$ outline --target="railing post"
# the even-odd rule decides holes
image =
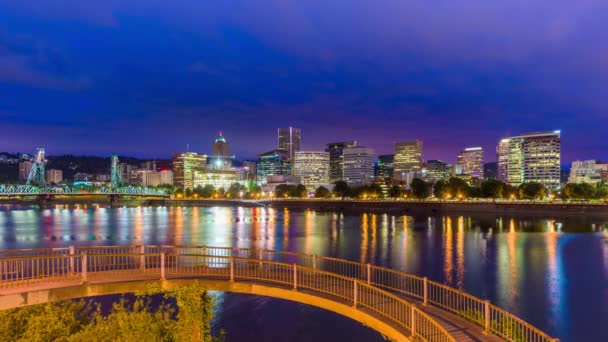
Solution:
[[[411,304],[410,316],[411,323],[410,321],[411,330],[411,334],[412,340],[415,340],[416,332],[416,328],[415,311],[416,309],[414,304]]]
[[[141,253],[140,260],[140,267],[142,271],[144,271],[146,266],[145,265],[145,246],[143,243],[140,247],[140,255]]]
[[[484,302],[485,310],[485,324],[484,335],[488,335],[489,334],[490,322],[490,302],[489,300],[485,300]]]
[[[74,245],[70,245],[69,247],[70,261],[70,273],[75,273],[75,262],[74,257],[75,253],[75,249]]]
[[[160,254],[160,266],[161,276],[161,280],[166,280],[165,265],[165,254],[166,253],[162,252]]]
[[[367,264],[367,283],[368,285],[371,284],[371,266],[368,262]]]
[[[353,307],[356,308],[357,308],[358,298],[357,299],[358,293],[357,279],[353,279],[353,290],[354,288],[353,297]]]
[[[317,255],[315,255],[317,254],[313,255],[313,269],[316,270],[317,268]]]
[[[262,268],[263,264],[262,259],[263,261],[263,249],[259,249],[258,252],[259,267]]]
[[[86,251],[81,254],[82,262],[82,283],[86,283],[87,281],[87,265],[88,263]]]
[[[294,278],[293,289],[296,290],[297,290],[297,265],[295,262],[293,265],[293,280]]]
[[[423,305],[426,306],[427,306],[428,302],[428,279],[429,278],[425,277],[423,279],[423,287],[424,285],[423,292]]]
[[[230,281],[233,282],[234,282],[234,258],[232,255],[230,258]]]

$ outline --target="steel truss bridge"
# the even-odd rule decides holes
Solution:
[[[139,291],[152,282],[159,282],[163,288],[174,288],[198,280],[206,289],[270,296],[299,302],[327,309],[364,323],[393,340],[455,342],[467,341],[490,342],[498,341],[555,342],[559,341],[512,314],[489,302],[432,280],[378,266],[323,256],[280,251],[233,247],[136,245],[132,246],[98,246],[0,251],[0,310],[67,299],[107,294]]]
[[[97,187],[89,188],[77,187],[59,186],[55,187],[47,186],[42,187],[30,185],[12,185],[0,184],[0,197],[13,196],[75,196],[100,195],[135,196],[144,196],[165,197],[169,196],[164,189],[137,187],[119,187],[115,188],[107,187]]]

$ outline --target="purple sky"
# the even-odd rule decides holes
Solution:
[[[409,0],[257,1],[239,0],[136,0],[77,1],[73,0],[0,0],[0,150],[29,152],[43,145],[49,154],[68,153],[106,155],[113,152],[144,157],[166,157],[190,144],[191,151],[210,152],[215,132],[222,130],[231,145],[231,153],[247,159],[276,146],[276,127],[290,125],[303,128],[303,149],[320,149],[328,142],[354,139],[383,153],[390,153],[394,141],[420,138],[424,143],[424,158],[453,161],[461,147],[484,146],[487,161],[494,160],[497,140],[509,134],[562,129],[563,163],[576,159],[608,159],[608,1],[591,0],[429,1]]]

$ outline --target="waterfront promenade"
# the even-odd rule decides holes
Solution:
[[[305,303],[337,312],[367,325],[393,340],[462,341],[557,341],[527,323],[484,300],[427,279],[372,265],[313,255],[269,250],[202,246],[139,246],[90,247],[0,251],[0,309],[4,309],[64,299],[141,290],[151,281],[161,281],[162,286],[173,287],[197,279],[210,289],[270,296]]]

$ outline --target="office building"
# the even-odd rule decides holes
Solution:
[[[19,163],[19,173],[18,177],[20,182],[24,182],[27,181],[28,177],[33,165],[31,160],[20,160]]]
[[[574,161],[571,166],[570,173],[568,180],[569,183],[585,183],[596,184],[601,181],[608,177],[608,163],[600,163],[594,160],[587,160],[585,161]]]
[[[497,154],[497,173],[496,178],[506,183],[508,179],[507,173],[507,169],[509,152],[509,139],[501,139],[498,145],[496,150]]]
[[[387,155],[380,155],[378,158],[377,168],[377,172],[376,176],[382,178],[394,178],[394,156],[392,153]]]
[[[258,161],[256,167],[256,177],[259,184],[265,184],[268,176],[281,175],[292,175],[292,166],[289,160],[287,151],[280,149],[275,149],[258,155]]]
[[[300,151],[295,153],[294,162],[294,175],[300,178],[302,184],[305,185],[308,191],[313,191],[320,186],[327,186],[329,183],[329,152],[313,151]]]
[[[443,161],[439,160],[428,160],[425,166],[425,172],[423,172],[425,181],[432,183],[434,183],[440,180],[446,180],[451,177],[453,172],[453,168],[447,163]]]
[[[58,184],[62,183],[63,179],[63,174],[62,170],[53,169],[50,169],[46,170],[46,182],[49,184]]]
[[[250,161],[243,161],[243,168],[245,169],[246,173],[246,177],[248,181],[255,181],[257,180],[257,176],[256,171],[257,173],[257,167],[256,162]]]
[[[229,144],[226,140],[221,131],[219,131],[217,136],[212,145],[212,154],[209,158],[208,163],[209,168],[213,168],[223,170],[229,170],[232,166],[232,158],[229,153]]]
[[[275,191],[277,186],[282,185],[291,185],[296,186],[301,183],[299,177],[287,175],[270,175],[272,176],[267,176],[267,180],[265,184],[261,185],[261,189],[264,195],[272,195]]]
[[[471,147],[463,149],[457,157],[457,164],[460,168],[460,173],[459,175],[482,179],[484,176],[484,158],[483,149],[480,147]]]
[[[291,127],[285,128],[278,128],[278,149],[282,149],[286,151],[289,159],[293,159],[296,152],[300,151],[301,135],[301,129],[289,126]]]
[[[394,175],[396,180],[406,182],[409,186],[409,180],[413,179],[415,175],[421,171],[422,167],[422,141],[418,140],[413,141],[401,142],[395,143],[394,166]]]
[[[139,182],[142,186],[147,187],[156,187],[162,185],[173,185],[173,172],[169,170],[156,171],[146,170],[140,170],[139,173],[140,180]]]
[[[330,159],[330,182],[333,183],[343,179],[343,153],[344,149],[358,146],[357,145],[357,142],[353,140],[354,141],[347,141],[331,143],[327,144],[325,151],[329,153]]]
[[[222,188],[226,190],[233,184],[238,183],[246,186],[248,181],[244,178],[245,174],[241,168],[220,169],[214,168],[208,168],[201,170],[195,170],[193,176],[193,187],[203,187],[206,185],[212,185],[215,189]]]
[[[195,171],[201,171],[206,170],[207,156],[191,152],[185,152],[181,153],[173,154],[173,182],[175,186],[185,189],[192,189],[194,186],[194,177]]]
[[[374,176],[374,161],[375,163],[374,149],[367,147],[360,146],[360,147],[343,148],[343,175],[342,179],[350,185],[360,185],[368,183],[372,181]]]
[[[551,189],[559,188],[560,184],[561,136],[560,130],[552,132],[532,133],[507,138],[500,141],[497,150],[501,152],[498,154],[499,166],[499,177],[503,167],[506,172],[506,182],[512,185],[517,186],[525,182],[537,182],[542,184]]]

